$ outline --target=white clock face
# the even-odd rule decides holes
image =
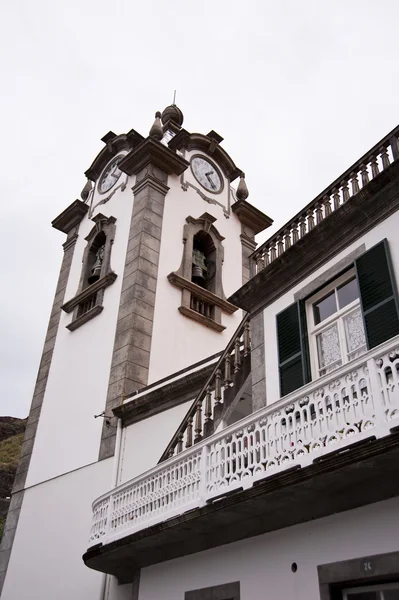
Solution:
[[[191,160],[191,169],[194,176],[199,183],[208,191],[215,193],[221,192],[223,188],[223,181],[219,171],[215,165],[203,157],[199,156],[194,156]]]
[[[118,167],[119,162],[122,160],[123,156],[118,156],[110,162],[103,172],[100,179],[99,184],[99,193],[103,194],[109,191],[116,183],[121,176],[122,172]]]

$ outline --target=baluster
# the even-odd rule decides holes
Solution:
[[[390,144],[392,152],[393,159],[394,161],[398,159],[399,157],[399,148],[398,139],[396,135],[390,139]]]
[[[357,173],[351,173],[350,176],[351,180],[352,192],[352,196],[356,194],[360,191]]]
[[[270,264],[269,253],[268,247],[264,252],[264,263],[265,267]]]
[[[350,195],[347,181],[344,181],[342,186],[343,202],[344,203],[348,201],[350,197]]]
[[[222,374],[220,369],[217,369],[215,377],[215,409],[221,405],[222,393],[221,384]]]
[[[211,422],[212,418],[212,402],[211,389],[209,385],[206,390],[205,405],[205,423]]]
[[[291,241],[290,232],[288,229],[284,236],[284,244],[285,250],[286,250],[291,247]]]
[[[284,251],[284,247],[282,235],[281,237],[280,235],[277,241],[278,252],[278,256],[280,256],[282,255]]]
[[[231,363],[231,356],[232,355],[228,354],[225,359],[225,386],[228,387],[230,386],[232,382]]]
[[[314,221],[313,209],[311,209],[308,214],[308,231],[311,231],[314,227],[315,224]]]
[[[332,211],[331,204],[331,200],[330,196],[326,196],[324,199],[325,214],[325,218],[326,217],[330,215]]]
[[[363,164],[361,165],[360,166],[361,173],[362,187],[363,187],[369,183],[369,176],[367,168],[367,165]]]
[[[235,373],[239,371],[241,367],[241,356],[240,347],[241,345],[239,337],[235,342],[235,347],[234,366],[234,371]]]
[[[273,241],[272,243],[270,257],[271,262],[275,260],[277,256],[275,244]]]
[[[260,272],[262,269],[263,271],[264,265],[263,259],[260,253],[257,257],[256,263],[257,265],[257,272]]]
[[[292,230],[292,243],[295,244],[299,239],[298,224],[296,221],[293,225]]]
[[[192,446],[192,442],[193,424],[193,417],[189,417],[187,422],[187,426],[186,433],[187,431],[186,438],[186,448],[188,448]]]
[[[299,226],[300,230],[300,236],[302,239],[305,235],[307,231],[306,230],[306,218],[305,216],[301,217],[301,218]]]
[[[199,442],[202,438],[202,405],[201,401],[198,401],[197,405],[195,423],[195,434],[194,443],[195,443]]]
[[[168,458],[170,458],[174,456],[174,448],[170,448],[169,452],[168,453]]]
[[[178,435],[177,452],[178,453],[182,452],[183,448],[183,433],[181,433]]]
[[[316,206],[316,223],[317,225],[322,222],[323,218],[322,205],[323,204],[319,203]]]
[[[372,178],[374,178],[379,174],[379,170],[376,156],[373,156],[371,162],[370,161],[371,166],[371,170]]]
[[[381,155],[382,163],[383,170],[388,168],[390,164],[389,156],[387,151],[387,147],[382,147],[380,150]]]
[[[250,324],[248,321],[245,325],[243,337],[244,345],[244,357],[245,357],[249,354],[250,350]]]
[[[333,194],[333,206],[334,210],[337,210],[340,206],[340,196],[338,188],[335,188],[332,190]]]

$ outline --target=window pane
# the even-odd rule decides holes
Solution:
[[[363,354],[366,350],[366,342],[362,317],[360,308],[343,317],[344,323],[348,354],[348,359],[351,360]]]
[[[348,600],[379,600],[380,596],[378,592],[353,592],[348,594],[347,599]]]
[[[353,279],[339,287],[337,290],[338,296],[339,308],[343,308],[358,298],[359,298],[359,293],[358,286],[356,278]]]
[[[333,314],[337,311],[335,291],[333,291],[321,300],[317,302],[313,305],[315,325],[321,322],[325,319]]]
[[[324,374],[342,365],[342,360],[339,339],[338,327],[336,323],[333,325],[321,333],[317,335],[317,343],[319,364],[319,368],[322,370],[321,374]]]

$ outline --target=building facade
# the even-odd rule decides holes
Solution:
[[[254,237],[273,221],[249,203],[244,175],[223,148],[218,133],[192,134],[184,129],[182,112],[174,105],[158,114],[147,138],[134,131],[103,136],[104,147],[87,171],[88,183],[77,199],[52,224],[68,236],[1,550],[4,600],[43,599],[154,600],[158,598],[192,600],[270,598],[297,599],[394,600],[399,597],[399,311],[397,285],[399,274],[399,165],[398,128],[387,135],[258,249]]]

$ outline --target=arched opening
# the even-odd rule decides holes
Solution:
[[[87,260],[84,287],[85,288],[99,280],[101,275],[101,270],[103,262],[106,240],[106,236],[104,231],[100,231],[95,238],[92,243],[89,250]]]
[[[194,235],[193,242],[192,265],[192,281],[201,287],[215,293],[216,257],[216,249],[211,236],[202,230]]]

